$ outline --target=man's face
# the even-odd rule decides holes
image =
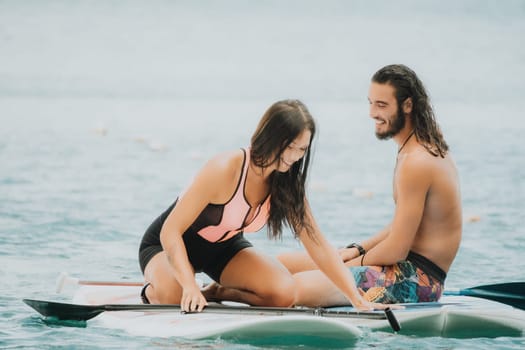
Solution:
[[[399,106],[395,97],[395,88],[389,84],[381,84],[372,82],[370,86],[368,98],[370,106],[369,116],[375,121],[375,132],[378,139],[387,139],[392,137],[399,133],[405,126],[405,115]]]

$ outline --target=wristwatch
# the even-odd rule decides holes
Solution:
[[[359,254],[359,256],[366,254],[366,250],[360,245],[356,243],[352,243],[348,245],[347,244],[346,248],[356,248],[358,250]]]

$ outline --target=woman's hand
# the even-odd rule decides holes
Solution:
[[[376,303],[365,300],[363,297],[358,297],[357,300],[350,300],[354,308],[355,308],[361,311],[363,311],[384,310],[388,308],[393,309],[404,309],[404,306],[400,305],[392,304],[388,304]]]
[[[204,296],[201,292],[199,287],[195,284],[188,287],[183,288],[181,300],[180,305],[181,309],[185,312],[201,312],[206,305],[208,305],[206,300]]]

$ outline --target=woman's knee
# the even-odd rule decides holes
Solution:
[[[286,278],[281,278],[271,281],[273,282],[267,286],[270,288],[265,288],[261,293],[261,297],[269,301],[269,304],[276,307],[289,307],[294,305],[296,298],[296,288],[294,280],[291,276]]]
[[[182,292],[181,286],[178,283],[173,277],[169,267],[165,258],[165,254],[162,252],[153,257],[146,267],[144,275],[146,281],[150,283],[150,284],[146,290],[146,296],[150,301],[151,303],[158,304],[176,304],[180,303]]]
[[[152,284],[148,287],[150,294],[147,294],[148,298],[154,303],[163,304],[179,304],[181,299],[180,288],[176,288],[179,286],[174,286],[169,284],[163,283],[157,283],[156,285]]]

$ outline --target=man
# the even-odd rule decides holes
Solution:
[[[398,150],[393,182],[393,198],[396,206],[393,220],[382,230],[372,237],[359,244],[354,243],[340,250],[341,257],[350,268],[363,295],[370,301],[385,303],[398,303],[435,301],[439,299],[443,291],[446,275],[457,253],[461,239],[462,219],[460,191],[457,171],[439,127],[436,122],[429,98],[421,81],[411,69],[403,65],[389,65],[376,72],[372,79],[369,91],[370,116],[375,123],[375,133],[379,140],[392,138],[398,144]],[[323,306],[349,304],[346,299],[329,280],[320,273],[315,265],[306,255],[297,253],[279,255],[279,260],[293,273],[296,281],[296,305]]]

